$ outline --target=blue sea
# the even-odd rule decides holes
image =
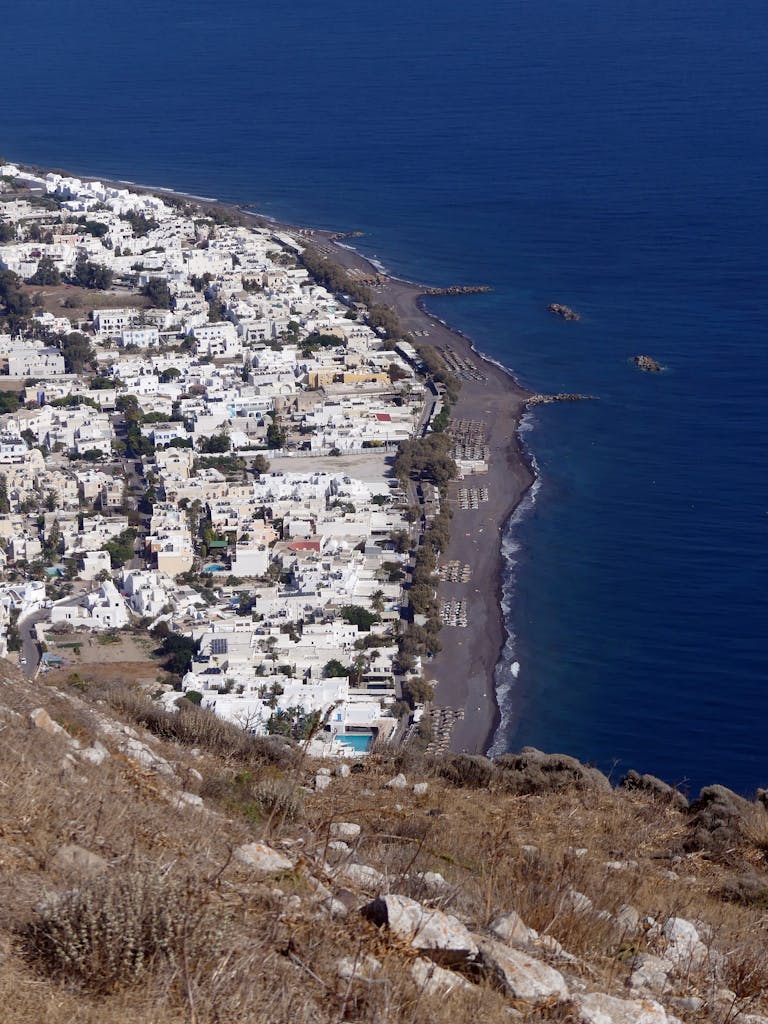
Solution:
[[[216,3],[25,0],[4,9],[0,154],[21,161],[169,187],[240,202],[294,222],[367,232],[359,247],[396,273],[436,284],[479,282],[494,286],[492,294],[432,301],[431,306],[536,390],[590,392],[598,401],[540,408],[525,421],[524,438],[541,474],[534,496],[507,530],[505,604],[511,637],[498,673],[505,713],[496,751],[532,744],[592,761],[617,776],[631,766],[693,789],[716,780],[745,793],[768,783],[768,537],[766,279],[768,245],[768,16],[763,2],[712,0],[481,0],[435,4],[226,0]],[[581,322],[567,324],[546,314],[551,300],[579,309]],[[630,362],[641,351],[667,367],[662,375],[643,375]]]

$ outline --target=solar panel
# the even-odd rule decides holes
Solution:
[[[214,638],[211,643],[211,653],[214,655],[226,655],[228,652],[228,642],[226,638]]]

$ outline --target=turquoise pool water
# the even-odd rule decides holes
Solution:
[[[213,565],[206,566],[203,570],[203,572],[208,573],[212,573],[216,572],[225,571],[226,567],[220,564],[211,564]]]
[[[350,747],[356,752],[364,753],[368,751],[373,741],[374,737],[374,733],[355,733],[353,734],[338,734],[337,739],[345,745]]]

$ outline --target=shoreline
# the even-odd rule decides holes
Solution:
[[[463,378],[459,399],[452,410],[452,419],[486,424],[489,453],[488,472],[451,482],[447,501],[454,512],[450,542],[440,561],[455,561],[473,567],[469,584],[439,582],[438,599],[467,601],[467,628],[445,625],[440,634],[442,649],[426,667],[425,676],[438,679],[435,704],[457,712],[449,743],[453,752],[488,753],[502,719],[496,691],[496,672],[509,637],[504,614],[503,539],[508,523],[537,479],[533,461],[524,449],[519,428],[533,394],[521,385],[511,369],[478,350],[471,338],[427,309],[430,286],[398,278],[338,237],[338,230],[311,228],[282,221],[239,204],[167,188],[83,174],[71,174],[84,180],[98,180],[118,188],[177,198],[200,206],[231,210],[256,226],[298,232],[307,243],[320,243],[340,266],[378,278],[372,290],[379,301],[394,308],[406,332],[427,331],[427,343],[454,353],[482,378]],[[460,487],[488,488],[488,500],[472,511],[458,509],[457,493]],[[19,161],[19,166],[34,173],[48,172]]]
[[[509,637],[503,606],[505,561],[502,546],[507,526],[537,479],[533,462],[524,448],[519,428],[533,394],[518,382],[513,371],[477,350],[472,339],[427,309],[428,286],[386,274],[350,245],[333,242],[326,231],[314,230],[306,238],[319,240],[332,251],[332,258],[344,267],[374,274],[382,281],[373,289],[376,299],[394,308],[406,330],[429,330],[425,342],[450,350],[481,374],[483,380],[464,379],[458,401],[452,410],[452,418],[487,423],[490,454],[488,473],[469,476],[450,485],[448,500],[454,511],[450,543],[440,560],[473,565],[471,581],[466,585],[439,582],[438,598],[468,601],[468,623],[466,629],[445,625],[440,634],[442,650],[426,667],[425,674],[438,680],[435,704],[464,714],[455,721],[449,745],[454,752],[485,753],[490,749],[502,718],[496,692],[496,672]],[[459,487],[488,488],[489,499],[476,510],[459,510],[456,498]]]

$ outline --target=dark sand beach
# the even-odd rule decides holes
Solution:
[[[472,475],[451,484],[448,499],[453,511],[450,545],[441,560],[471,565],[471,577],[468,583],[439,582],[438,597],[444,600],[466,600],[467,628],[445,625],[440,634],[442,650],[425,668],[427,677],[437,680],[436,703],[465,713],[454,725],[450,746],[456,751],[486,752],[498,722],[494,683],[494,673],[505,638],[501,601],[501,538],[505,523],[533,482],[534,474],[519,441],[518,426],[530,395],[509,373],[475,352],[469,340],[426,312],[423,306],[424,286],[379,274],[380,283],[374,290],[380,301],[396,310],[406,331],[428,331],[422,341],[453,352],[480,375],[479,381],[467,373],[462,381],[460,396],[452,411],[452,419],[484,423],[489,454],[488,473]],[[371,276],[379,273],[364,257],[346,246],[333,243],[328,236],[317,231],[335,261],[349,269],[357,269]],[[458,493],[461,488],[487,488],[489,498],[473,510],[459,508]]]

